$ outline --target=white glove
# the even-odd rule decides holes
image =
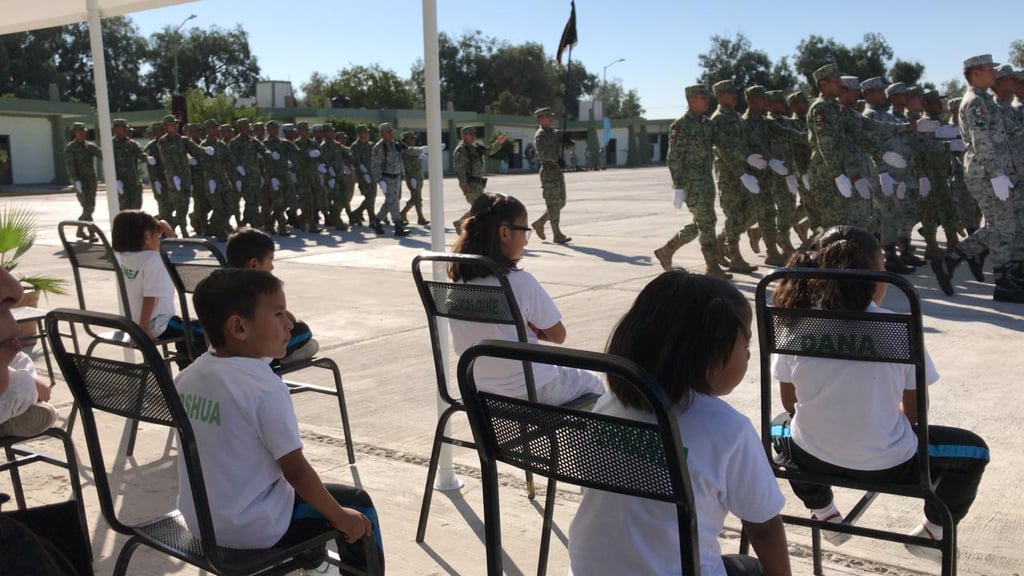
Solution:
[[[917,131],[921,133],[934,133],[943,125],[937,120],[923,118],[917,121]]]
[[[784,162],[778,159],[771,159],[768,163],[772,171],[779,175],[784,176],[788,175],[789,171]]]
[[[240,193],[242,190],[242,181],[240,180],[236,180],[235,183],[236,190]]]
[[[955,152],[963,152],[966,150],[966,146],[965,142],[961,139],[951,139],[947,145],[949,150]]]
[[[418,183],[417,179],[415,178],[410,178],[410,183],[413,188],[416,188]]]
[[[118,194],[123,195],[124,194],[124,190],[123,181],[119,180],[116,181],[116,182]]]
[[[75,189],[80,193],[82,192],[83,188],[82,182],[79,180],[75,180],[74,185]]]
[[[869,200],[871,196],[870,189],[870,185],[866,178],[861,177],[857,181],[853,183],[855,188],[862,199]]]
[[[328,171],[330,175],[332,178],[336,177],[336,170],[332,167],[328,167]]]
[[[768,166],[768,162],[764,160],[763,156],[760,154],[751,154],[747,157],[746,161],[750,166],[756,168],[754,169],[762,170]]]
[[[162,194],[162,183],[159,181],[155,181],[152,183],[155,191],[155,194],[159,196],[160,195]]]
[[[427,152],[423,152],[418,156],[419,160],[426,160],[428,157]]]
[[[746,189],[753,194],[760,194],[760,187],[757,181],[756,177],[751,174],[747,173],[740,177],[741,182]]]
[[[336,181],[334,178],[330,178],[327,183],[328,187],[329,188],[333,189],[335,186]]]
[[[315,159],[320,157],[321,155],[321,151],[317,149],[311,149],[309,152],[309,157]]]
[[[905,168],[907,165],[906,161],[900,153],[893,151],[888,151],[883,154],[883,161],[890,166],[900,169]]]
[[[179,176],[176,175],[172,177],[172,181],[176,190],[181,192],[181,180]]]
[[[148,165],[153,166],[157,165],[157,159],[153,156],[147,156],[147,161]]]
[[[851,181],[844,173],[833,179],[841,195],[845,198],[851,198],[853,193]]]
[[[297,176],[295,173],[291,173],[290,176],[291,180],[293,184],[297,183]]]
[[[325,164],[321,163],[317,165],[317,171],[322,174],[326,174],[327,172],[327,168]]]
[[[366,165],[361,163],[359,167],[360,167],[360,169],[364,174],[368,173],[368,169],[367,169]]]
[[[379,185],[382,192],[387,193],[388,189],[386,181],[382,179],[382,180],[379,181]]]
[[[209,156],[213,156],[215,153],[215,148],[212,146],[205,146],[204,148],[204,152]]]
[[[907,187],[905,182],[899,182],[896,187],[896,195],[898,199],[902,200],[906,198]]]
[[[935,133],[935,137],[942,139],[954,139],[960,137],[960,132],[958,126],[951,124],[944,124],[937,129]]]
[[[921,177],[918,179],[919,189],[919,193],[921,198],[927,197],[931,190],[931,186],[930,181],[927,177]]]
[[[276,192],[280,189],[280,182],[278,178],[272,176],[271,180],[271,184],[272,190]]]
[[[1013,188],[1013,184],[1007,175],[1002,174],[990,180],[996,196],[999,200],[1004,202],[1009,199],[1010,189]]]
[[[280,160],[280,154],[276,151],[271,153],[271,158],[276,161],[276,160]]]
[[[447,144],[444,142],[442,142],[440,148],[442,151],[446,150]]]
[[[785,178],[786,186],[790,193],[794,195],[798,195],[799,191],[799,187],[797,178],[794,174],[790,174]]]
[[[363,178],[366,183],[372,183],[372,180],[369,174],[364,174]]]
[[[287,160],[287,165],[289,169],[289,170],[293,168],[293,164],[291,160]]]
[[[809,177],[806,173],[802,175],[802,180],[804,187],[807,191],[811,189]]]
[[[243,166],[240,165],[236,167],[236,170],[239,175],[244,176],[246,175],[246,172]]]
[[[674,190],[673,205],[676,209],[680,209],[685,201],[686,193],[685,189],[678,188]]]
[[[210,179],[209,181],[208,179],[208,186],[209,192],[211,195],[216,193],[217,185],[215,180],[214,179]]]
[[[879,180],[882,192],[884,196],[889,197],[893,196],[895,185],[895,181],[888,172],[881,172],[879,175]]]
[[[347,164],[345,165],[343,165],[343,174],[345,175],[349,175],[351,174],[351,170]]]
[[[198,162],[195,157],[191,156],[189,156],[189,165],[192,166],[197,166],[198,164]]]

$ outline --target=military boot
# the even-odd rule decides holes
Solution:
[[[894,243],[891,243],[884,246],[885,260],[885,270],[891,272],[901,274],[909,274],[915,272],[915,267],[906,265],[899,257]]]
[[[804,219],[799,222],[793,226],[793,229],[796,233],[798,237],[802,242],[806,243],[808,239],[808,235],[810,227],[809,223],[807,219]]]
[[[952,296],[955,292],[952,284],[952,280],[956,267],[962,262],[968,258],[961,250],[957,249],[952,251],[944,257],[931,260],[930,267],[935,275],[940,288],[946,296]]]
[[[726,268],[730,266],[730,262],[727,257],[728,251],[724,234],[724,232],[717,237],[716,242],[715,254],[719,265]]]
[[[1024,288],[1012,278],[1009,266],[994,267],[995,285],[993,296],[993,301],[1020,303],[1024,303]]]
[[[922,266],[928,262],[918,257],[914,253],[914,248],[909,238],[902,238],[899,242],[901,263],[913,267]]]
[[[765,243],[767,252],[765,260],[765,264],[771,266],[784,266],[786,262],[786,258],[778,249],[775,242],[767,236],[765,238]]]
[[[747,229],[747,234],[752,251],[757,254],[760,254],[760,242],[762,238],[762,232],[760,228],[756,226]]]
[[[370,215],[370,224],[376,235],[382,235],[385,233],[382,224],[380,220]]]
[[[945,256],[946,254],[938,244],[935,231],[928,233],[923,232],[920,234],[924,237],[926,245],[925,252],[925,258],[929,260]]]
[[[720,267],[714,250],[704,250],[702,253],[706,264],[705,275],[717,277],[725,279],[731,279],[732,275],[726,272]]]
[[[546,240],[546,237],[544,227],[548,220],[548,216],[546,212],[537,220],[530,224],[534,231],[541,240]]]
[[[783,232],[781,231],[777,233],[777,242],[781,250],[783,255],[787,260],[796,250],[791,241],[788,231]]]
[[[990,251],[986,249],[979,254],[977,258],[965,256],[965,259],[975,280],[979,282],[984,282],[985,279],[984,274],[984,263]]]
[[[565,235],[561,232],[559,225],[552,222],[553,240],[556,243],[562,244],[566,244],[572,241],[572,238]]]
[[[729,258],[730,264],[728,268],[729,272],[742,273],[750,273],[757,270],[757,266],[750,264],[744,260],[736,243],[730,242],[729,245]]]
[[[958,233],[954,230],[950,229],[943,229],[946,237],[946,252],[949,253],[957,247],[959,243],[959,237]]]
[[[661,247],[654,251],[654,255],[662,267],[666,271],[670,271],[673,269],[672,262],[673,255],[682,244],[678,242],[676,236],[674,236]]]

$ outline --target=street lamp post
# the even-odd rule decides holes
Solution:
[[[615,64],[620,62],[624,62],[625,60],[624,58],[620,58],[604,66],[603,75],[603,85],[606,86],[607,84],[607,69]]]
[[[196,18],[197,14],[191,14],[176,27],[174,31],[176,42],[173,55],[174,57],[174,87],[173,85],[174,92],[178,92],[180,87],[179,83],[178,66],[178,52],[180,48],[181,42],[177,37],[178,34],[183,26],[189,21]]]

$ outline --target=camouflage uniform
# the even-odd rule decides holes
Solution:
[[[927,249],[925,257],[929,259],[945,255],[937,245],[936,237],[937,227],[941,226],[950,245],[958,244],[957,231],[960,227],[950,190],[948,178],[952,161],[952,154],[943,141],[934,139],[921,140],[922,153],[919,158],[919,177],[927,178],[931,188],[929,194],[921,196],[919,205],[921,233],[926,240]],[[941,121],[925,112],[924,119]]]
[[[118,190],[119,210],[132,209],[140,209],[142,205],[142,186],[138,169],[139,161],[146,161],[146,155],[141,146],[126,134],[124,138],[113,136],[113,147]],[[127,120],[117,119],[113,121],[114,126],[127,126]]]
[[[501,147],[496,142],[488,148],[476,142],[468,145],[463,138],[455,148],[453,152],[453,169],[463,192],[464,196],[471,207],[476,200],[484,191],[487,185],[486,170],[486,157]],[[460,135],[464,136],[468,134],[477,135],[476,126],[465,126],[460,129]],[[461,222],[470,216],[471,211],[467,209],[467,212],[457,219],[454,224],[457,233],[460,229]],[[544,188],[545,200],[547,200],[548,188]]]
[[[809,169],[811,152],[807,137],[808,127],[806,115],[793,112],[788,119],[792,129],[805,134],[800,142],[792,141],[795,172],[798,177],[799,202],[793,215],[792,225],[796,230],[801,239],[806,239],[809,228],[817,224],[809,221],[802,221],[809,216],[802,200],[809,190]],[[787,97],[787,102],[792,108],[797,100],[807,101],[807,97],[801,92],[796,92]]]
[[[756,217],[751,193],[742,185],[740,178],[747,173],[747,141],[742,120],[738,113],[731,107],[723,107],[720,103],[710,118],[712,131],[714,180],[718,191],[722,208],[726,218],[724,236],[728,246],[729,270],[744,273],[754,271],[756,267],[745,262],[740,254],[738,243],[741,234],[754,224]],[[734,91],[731,82],[724,85],[725,81],[714,84],[716,96],[725,91]]]
[[[753,196],[754,214],[760,232],[766,240],[766,244],[776,265],[785,264],[777,261],[782,257],[775,250],[774,239],[777,233],[774,181],[774,172],[766,168],[754,172],[760,187],[760,193]],[[771,124],[760,114],[752,114],[749,108],[742,116],[746,138],[746,154],[760,154],[766,162],[771,158]],[[752,249],[757,247],[757,229],[752,229],[747,232],[751,237]],[[750,98],[751,89],[747,89],[747,97]],[[762,87],[752,87],[761,89],[761,94],[765,93]]]
[[[367,214],[367,219],[372,226],[375,222],[375,208],[376,186],[370,172],[370,166],[372,162],[372,153],[373,145],[366,141],[359,139],[350,147],[354,168],[354,177],[364,201],[352,212],[355,222],[362,223],[361,213],[365,210]],[[367,127],[360,127],[357,132],[362,132]]]
[[[206,123],[208,137],[202,141],[201,145],[205,147],[211,147],[215,150],[213,155],[200,155],[200,162],[206,180],[203,185],[203,190],[207,195],[206,200],[211,209],[208,231],[219,240],[226,241],[226,233],[229,229],[229,219],[233,213],[232,176],[234,172],[235,163],[227,144],[219,138],[216,122],[211,120]]]
[[[401,135],[405,146],[402,152],[402,157],[404,168],[405,182],[410,192],[410,198],[400,212],[404,222],[407,218],[407,214],[410,209],[415,209],[418,217],[418,224],[425,225],[429,223],[424,217],[422,206],[422,191],[424,183],[424,176],[421,159],[427,152],[427,146],[415,146],[415,135],[411,132],[406,132]]]
[[[263,143],[268,152],[265,174],[268,184],[270,200],[270,211],[272,219],[276,224],[279,234],[285,235],[289,232],[285,213],[294,194],[295,187],[291,177],[289,164],[296,161],[299,153],[298,147],[292,142],[274,135],[274,130],[280,126],[275,120],[267,124],[271,134]]]
[[[768,175],[771,180],[776,211],[777,238],[785,254],[791,251],[790,231],[797,220],[797,196],[800,184],[796,152],[797,147],[806,148],[807,137],[804,122],[803,127],[787,117],[770,113],[765,117],[772,129],[770,148],[771,157],[782,160],[789,171],[789,175],[780,175],[774,172]],[[769,98],[780,98],[781,92],[776,95],[769,93]]]
[[[300,132],[300,137],[294,142],[298,149],[297,163],[297,193],[299,205],[302,210],[302,227],[307,232],[320,232],[316,211],[316,195],[318,191],[318,185],[317,181],[319,176],[318,168],[321,152],[312,139],[306,134],[301,134],[309,126],[304,122],[297,124],[297,128]]]
[[[245,202],[243,223],[253,226],[259,225],[260,221],[259,207],[260,203],[260,191],[262,184],[261,165],[265,158],[267,151],[261,142],[244,132],[249,126],[248,120],[240,119],[235,123],[239,133],[230,141],[229,146],[236,163],[235,172],[235,189]]]
[[[338,150],[342,171],[339,176],[339,180],[341,189],[341,204],[351,224],[353,215],[351,207],[351,201],[354,195],[357,177],[354,165],[354,159],[350,148],[343,142],[347,140],[347,135],[339,131],[336,141],[343,140],[338,142],[339,147]]]
[[[534,143],[540,162],[540,177],[542,188],[542,193],[546,206],[546,211],[532,226],[537,231],[540,238],[544,239],[543,229],[546,222],[550,221],[552,228],[555,242],[566,243],[572,239],[561,233],[560,226],[560,212],[566,202],[566,189],[563,171],[564,161],[562,157],[563,148],[561,131],[556,129],[539,127],[534,136]],[[543,116],[549,116],[553,118],[554,114],[550,108],[542,108],[534,112],[538,120]]]
[[[955,207],[959,223],[963,226],[965,233],[970,234],[980,227],[981,213],[976,200],[970,194],[966,186],[963,162],[964,152],[951,150],[949,154],[950,165],[949,172],[949,188]],[[950,100],[948,104],[951,115],[949,124],[957,126],[959,109],[961,98],[958,97]],[[956,142],[963,144],[962,138],[955,138],[950,143]]]
[[[149,127],[149,134],[153,137],[143,149],[147,156],[147,173],[153,193],[158,205],[158,214],[162,215],[171,212],[169,205],[169,195],[165,193],[165,171],[161,161],[157,142],[159,137],[158,135],[162,129],[161,125],[154,124]]]
[[[197,234],[202,235],[209,234],[209,214],[211,210],[205,165],[199,157],[191,156],[189,161],[192,180],[191,184],[192,212],[190,216],[190,223]],[[201,145],[202,139],[199,125],[190,123],[186,127],[186,131],[189,136],[197,145]]]
[[[320,161],[326,166],[327,174],[323,175],[326,194],[326,203],[323,208],[326,214],[325,223],[344,231],[348,226],[341,218],[341,212],[343,207],[344,187],[342,177],[345,164],[343,156],[342,146],[335,141],[333,125],[327,124],[323,126],[324,139],[320,146],[322,154]]]
[[[386,215],[390,215],[395,227],[395,235],[400,236],[408,233],[403,228],[399,205],[401,193],[401,185],[404,174],[403,162],[401,157],[403,145],[393,139],[387,141],[383,135],[389,133],[393,135],[393,127],[388,123],[382,123],[379,128],[381,139],[376,142],[372,149],[371,166],[371,178],[382,186],[384,194],[384,202],[376,215],[376,220],[380,221],[384,219]]]
[[[191,140],[178,134],[165,133],[157,142],[161,160],[165,171],[165,187],[169,200],[165,207],[170,212],[159,215],[173,227],[178,226],[182,231],[183,238],[188,236],[186,224],[191,188],[191,177],[189,169],[189,153],[194,157],[202,156],[206,152]],[[172,115],[164,119],[165,126],[176,121]]]
[[[71,183],[75,187],[77,197],[82,209],[79,220],[92,221],[94,212],[97,187],[97,176],[94,161],[102,156],[100,148],[93,143],[86,140],[80,142],[73,140],[65,146],[64,151],[68,176]],[[84,124],[74,123],[72,133],[80,131],[84,134]]]

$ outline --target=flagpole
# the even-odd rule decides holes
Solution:
[[[568,112],[568,106],[570,91],[572,52],[573,44],[569,44],[568,49],[569,49],[565,87],[565,94],[563,104],[564,108],[562,122],[562,132],[560,140],[560,151],[559,158],[564,163],[564,156],[565,136],[567,128]],[[565,168],[563,166],[563,173]]]

